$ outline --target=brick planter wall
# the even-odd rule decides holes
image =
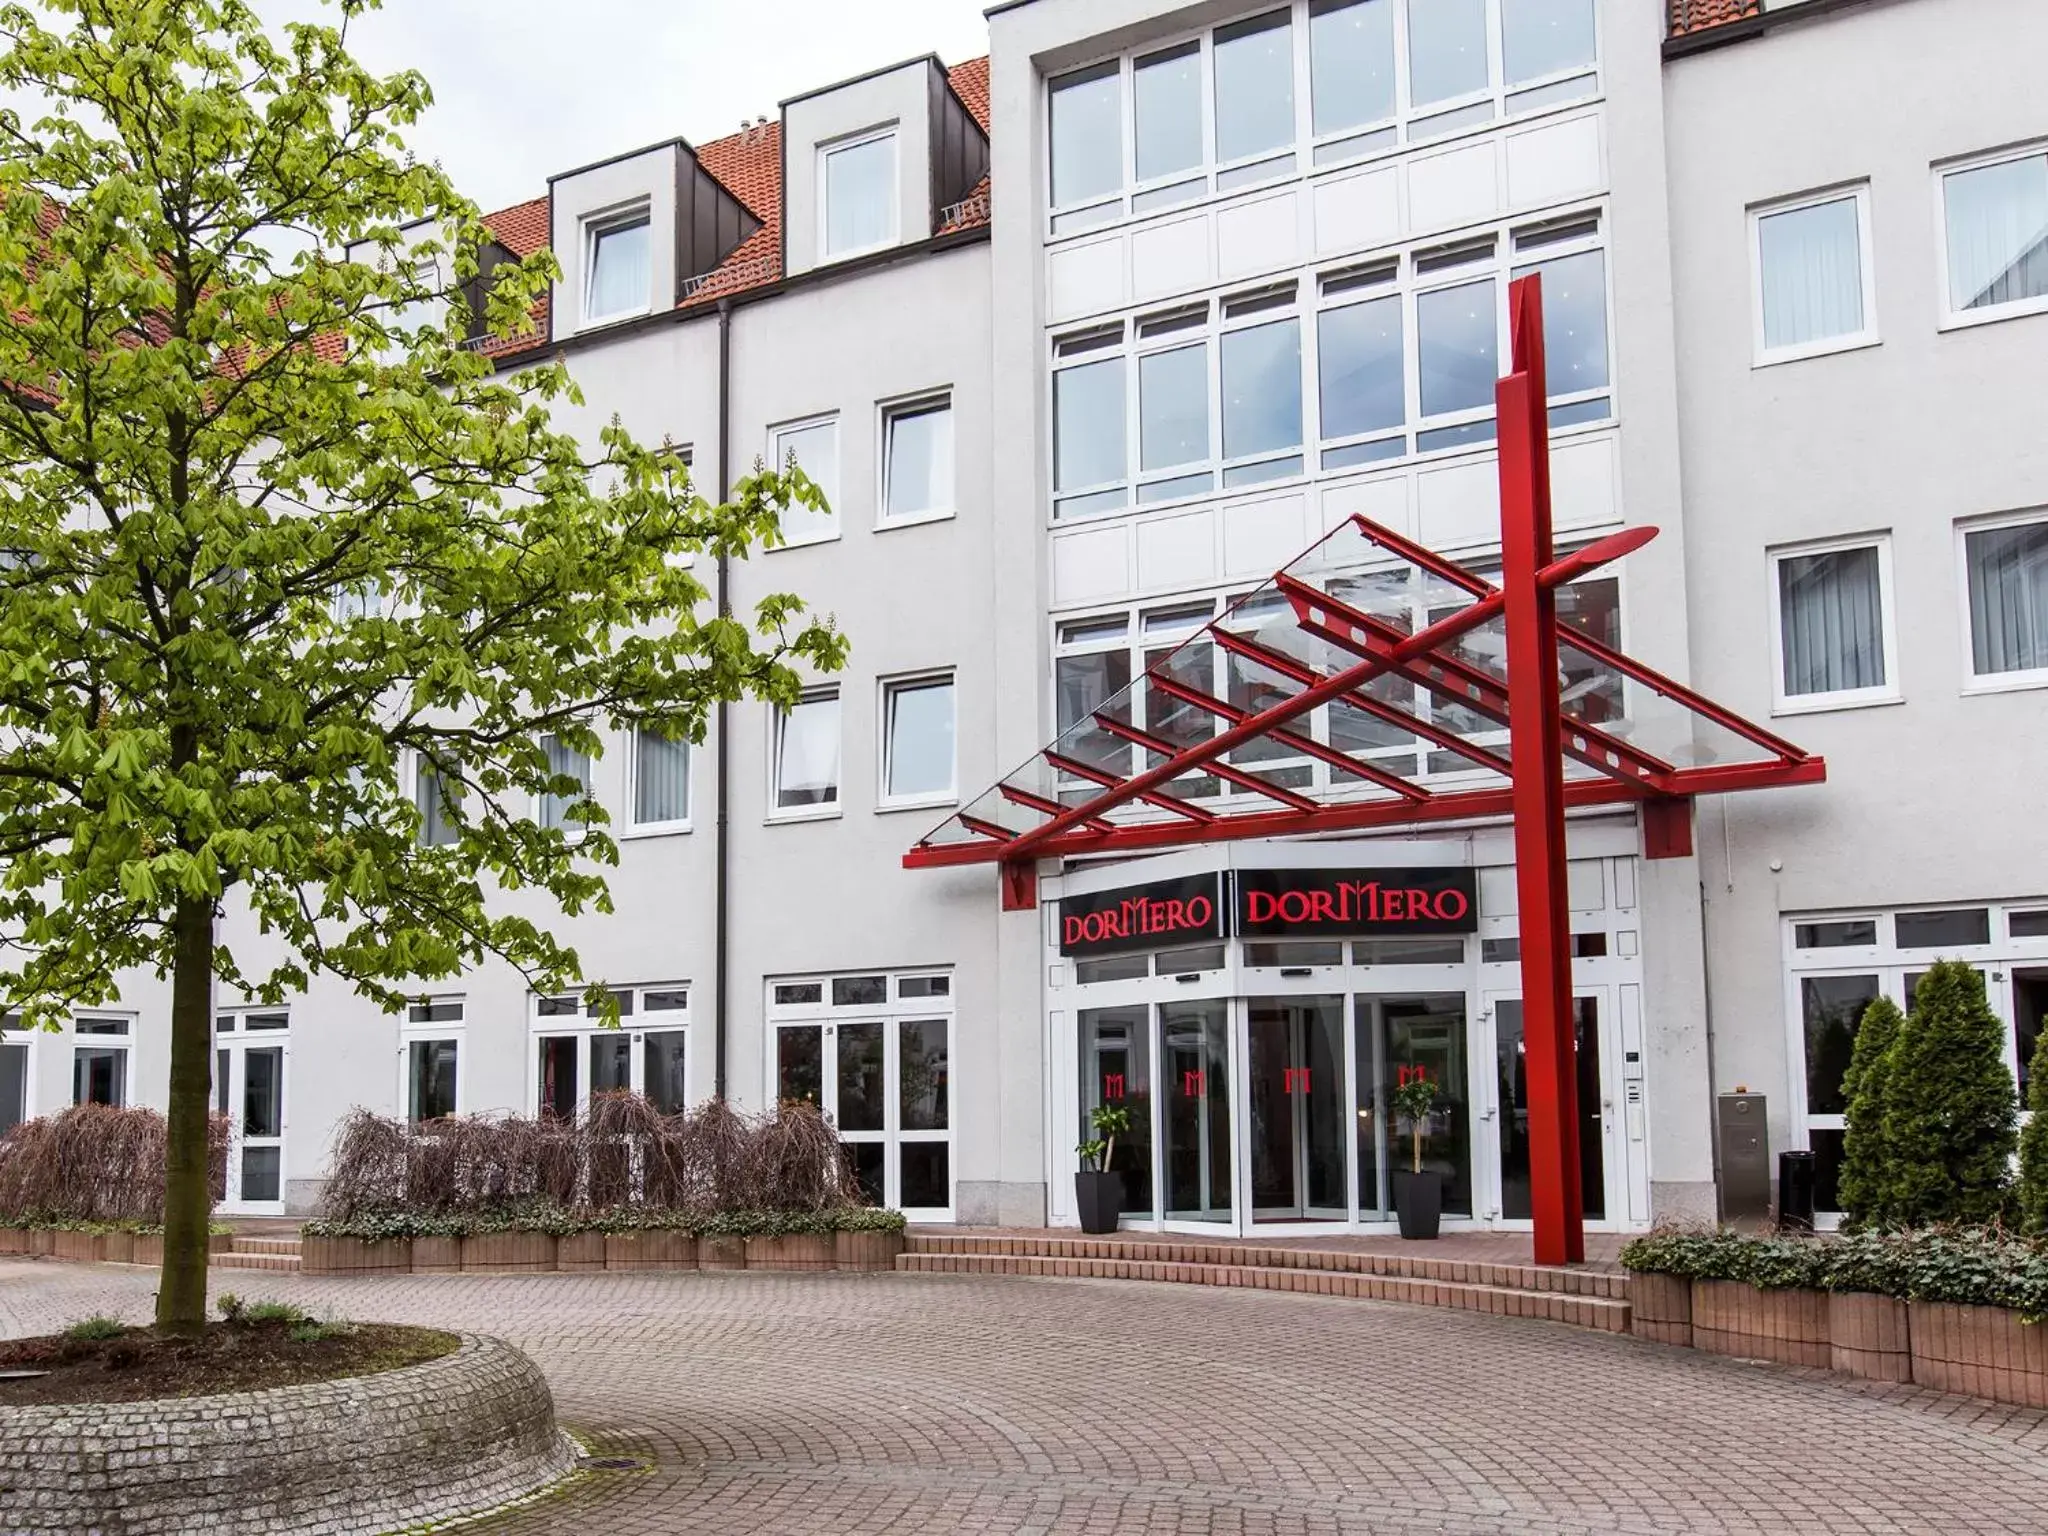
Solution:
[[[1627,1281],[1631,1332],[1652,1342],[1686,1347],[1693,1345],[1692,1286],[1690,1281],[1672,1276],[1648,1273],[1632,1273]]]
[[[31,1229],[28,1233],[28,1254],[39,1256],[52,1256],[55,1250],[57,1234],[50,1229]]]
[[[2026,1326],[2013,1312],[1991,1308],[1916,1302],[1910,1303],[1910,1339],[1912,1380],[1921,1385],[2029,1407],[2048,1408],[2048,1325]]]
[[[678,1231],[646,1230],[646,1231],[608,1234],[605,1238],[605,1267],[609,1270],[629,1270],[644,1269],[681,1270],[696,1269],[698,1262],[697,1238],[692,1233]]]
[[[557,1241],[555,1267],[562,1271],[583,1271],[602,1270],[606,1268],[605,1235],[596,1231],[560,1237]]]
[[[552,1398],[538,1369],[500,1340],[465,1335],[461,1349],[447,1357],[379,1375],[246,1394],[104,1405],[0,1407],[0,1530],[43,1536],[204,1530],[229,1536],[313,1536],[342,1531],[392,1530],[479,1512],[532,1492],[569,1471],[575,1448],[555,1426]]]
[[[324,1275],[389,1273],[408,1274],[413,1268],[412,1240],[403,1238],[374,1241],[355,1238],[307,1237],[301,1240],[301,1273]]]
[[[455,1273],[463,1267],[461,1261],[462,1239],[450,1237],[415,1237],[412,1241],[412,1273]]]
[[[548,1233],[508,1232],[465,1237],[461,1239],[460,1266],[463,1272],[542,1272],[555,1270],[557,1263],[557,1239]]]
[[[698,1266],[705,1270],[738,1270],[748,1268],[747,1239],[728,1236],[706,1236],[699,1239],[697,1246]]]
[[[1856,1378],[1904,1383],[1913,1380],[1907,1303],[1894,1297],[1863,1293],[1829,1293],[1827,1303],[1831,1369]]]
[[[834,1238],[834,1258],[837,1269],[856,1271],[876,1271],[893,1270],[897,1256],[904,1250],[904,1235],[899,1232],[871,1231],[838,1232]]]
[[[745,1261],[749,1270],[808,1271],[832,1270],[837,1266],[834,1235],[790,1234],[778,1236],[754,1236],[746,1238]]]
[[[1831,1362],[1826,1292],[1798,1290],[1764,1291],[1748,1285],[1724,1281],[1695,1281],[1692,1287],[1692,1331],[1694,1347],[1708,1352],[1826,1368]]]
[[[21,1255],[29,1253],[30,1234],[26,1228],[10,1227],[0,1227],[0,1255]]]
[[[131,1257],[131,1263],[161,1268],[163,1257],[163,1237],[159,1234],[136,1234]]]

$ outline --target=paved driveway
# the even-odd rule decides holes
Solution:
[[[1543,1323],[1309,1296],[1105,1282],[952,1276],[582,1275],[340,1280],[216,1272],[215,1289],[286,1298],[341,1317],[444,1324],[499,1333],[526,1348],[548,1372],[563,1420],[602,1453],[643,1459],[648,1470],[599,1472],[525,1510],[462,1529],[497,1536],[637,1536],[654,1532],[925,1533],[1638,1532],[2041,1532],[2048,1529],[2048,1417],[1900,1388],[1858,1388],[1815,1373],[1739,1363]],[[46,1331],[96,1310],[146,1316],[154,1277],[140,1270],[0,1260],[0,1334]]]

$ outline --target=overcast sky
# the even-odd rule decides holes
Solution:
[[[366,65],[381,71],[415,67],[433,86],[437,106],[409,136],[416,153],[439,161],[486,211],[544,193],[547,175],[675,135],[697,144],[729,134],[757,116],[776,118],[780,99],[932,51],[951,64],[986,53],[985,0],[386,0],[383,9],[359,22],[350,44]],[[280,20],[320,9],[312,0],[254,0],[259,14]]]

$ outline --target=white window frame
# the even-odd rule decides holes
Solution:
[[[877,472],[874,528],[879,531],[954,519],[957,515],[958,491],[958,442],[952,390],[948,387],[878,402]],[[943,468],[946,494],[940,506],[913,513],[890,515],[890,478],[894,468],[892,428],[898,419],[941,410],[947,414],[947,449]]]
[[[622,1016],[616,1030],[607,1027],[589,1012],[579,990],[565,993],[528,994],[528,1028],[524,1073],[525,1097],[521,1115],[532,1116],[539,1113],[540,1071],[538,1045],[543,1038],[572,1037],[576,1042],[577,1094],[574,1114],[579,1121],[587,1114],[592,1091],[592,1042],[599,1038],[626,1038],[630,1041],[629,1081],[637,1081],[644,1095],[644,1037],[647,1033],[684,1032],[686,1082],[694,1082],[697,1067],[696,1056],[699,1043],[690,1029],[696,989],[689,981],[675,980],[612,985],[606,990],[630,996],[633,1011]],[[683,1008],[648,1011],[645,1005],[647,993],[686,992],[688,1000]],[[572,1013],[542,1015],[541,1005],[559,998],[573,998],[575,1006]],[[685,1108],[694,1106],[699,1101],[691,1090]]]
[[[64,1033],[67,1045],[67,1064],[72,1069],[64,1098],[68,1104],[77,1105],[77,1051],[82,1048],[116,1050],[123,1052],[122,1097],[118,1107],[129,1108],[138,1106],[135,1045],[138,1015],[119,1009],[75,1010]],[[76,1027],[81,1019],[123,1023],[126,1029],[118,1034],[81,1034]]]
[[[0,1043],[9,1046],[21,1046],[25,1049],[22,1106],[22,1122],[37,1117],[40,1097],[37,1092],[37,1073],[39,1065],[38,1038],[48,1033],[44,1030],[26,1028],[21,1025],[17,1016],[9,1016],[15,1020],[0,1035]]]
[[[1969,696],[2048,688],[2048,667],[1997,673],[1978,674],[1975,669],[1967,539],[1970,534],[2035,524],[2048,526],[2048,508],[2036,508],[2025,512],[2001,514],[1956,523],[1956,551],[1963,692]]]
[[[1881,341],[1876,316],[1876,291],[1869,182],[1862,180],[1754,205],[1747,210],[1753,355],[1752,368],[1760,368],[1879,345]],[[1762,225],[1766,218],[1843,201],[1852,201],[1856,212],[1863,325],[1859,331],[1775,349],[1767,345],[1764,324],[1764,289]]]
[[[1601,254],[1608,353],[1607,382],[1601,387],[1550,393],[1550,412],[1605,404],[1600,415],[1551,426],[1552,439],[1612,429],[1621,417],[1608,208],[1603,197],[1445,237],[1416,240],[1364,260],[1348,257],[1165,301],[1120,318],[1079,323],[1048,335],[1042,405],[1054,429],[1046,434],[1047,526],[1055,528],[1242,495],[1260,495],[1308,480],[1497,452],[1497,435],[1421,445],[1432,436],[1494,421],[1494,403],[1423,415],[1418,307],[1429,294],[1492,281],[1497,353],[1504,367],[1510,348],[1509,289],[1518,272],[1589,252]],[[1393,296],[1402,312],[1404,423],[1400,426],[1325,438],[1321,420],[1319,328],[1322,313]],[[1293,454],[1265,450],[1228,461],[1223,457],[1221,344],[1224,334],[1291,317],[1298,321],[1302,364],[1301,447]],[[1060,373],[1117,358],[1122,360],[1125,416],[1124,472],[1119,480],[1058,488],[1056,450],[1057,386]],[[1207,343],[1209,458],[1151,471],[1142,469],[1141,360],[1152,353],[1176,350],[1199,341]],[[1293,457],[1303,460],[1298,472],[1224,486],[1225,472]],[[1227,317],[1225,307],[1285,286],[1295,284],[1293,304]],[[1140,486],[1207,475],[1208,484],[1174,495],[1141,501]],[[1398,442],[1402,451],[1353,462],[1330,462],[1365,444]],[[1392,268],[1384,282],[1324,292],[1365,268]],[[1143,327],[1200,309],[1201,322],[1147,336]],[[1492,251],[1452,265],[1439,265],[1445,252],[1477,247],[1491,236]],[[1085,509],[1080,505],[1104,495],[1120,495],[1118,504]]]
[[[878,678],[877,787],[877,812],[928,808],[958,804],[959,794],[959,687],[955,668],[942,668]],[[892,712],[896,693],[938,683],[944,683],[952,690],[953,718],[953,758],[948,786],[943,790],[914,795],[892,796],[888,792],[892,736]]]
[[[615,835],[621,840],[657,837],[687,833],[693,830],[696,801],[695,775],[697,764],[696,745],[683,737],[680,742],[686,751],[685,794],[689,813],[682,818],[651,822],[637,821],[637,786],[641,731],[630,727],[621,733],[621,810]]]
[[[816,167],[817,259],[819,265],[834,264],[893,247],[901,243],[901,209],[902,149],[899,124],[895,121],[817,145]],[[890,143],[892,176],[889,185],[887,235],[868,244],[837,251],[829,249],[830,189],[829,166],[832,156],[885,140]]]
[[[643,199],[583,216],[581,222],[584,269],[582,274],[581,323],[587,327],[607,324],[651,313],[654,307],[653,282],[653,234],[651,199]],[[592,309],[598,247],[602,236],[628,229],[640,223],[648,226],[650,287],[639,304],[614,311],[599,313]]]
[[[768,552],[813,546],[840,540],[844,526],[843,491],[846,480],[839,412],[831,411],[773,424],[768,429],[767,463],[780,473],[788,461],[789,452],[784,442],[789,436],[820,427],[830,427],[833,433],[834,485],[829,488],[829,527],[824,531],[790,538],[785,531],[783,543]]]
[[[1889,531],[1772,547],[1767,550],[1771,643],[1773,715],[1793,715],[1904,702],[1899,679],[1896,601],[1891,536]],[[1882,686],[1807,694],[1788,694],[1785,689],[1781,564],[1788,559],[1867,548],[1877,550],[1882,644],[1886,681]]]
[[[1412,103],[1406,3],[1395,5],[1392,63],[1396,95],[1393,116],[1315,134],[1309,0],[1283,0],[1207,26],[1152,38],[1129,52],[1082,59],[1043,80],[1044,237],[1052,243],[1255,191],[1285,181],[1399,155],[1425,145],[1435,148],[1554,112],[1582,108],[1604,96],[1605,41],[1600,5],[1595,7],[1593,60],[1512,84],[1506,81],[1501,0],[1486,0],[1488,86],[1418,108]],[[1214,31],[1283,7],[1289,11],[1294,58],[1293,96],[1296,130],[1292,143],[1225,162],[1216,157]],[[1052,203],[1052,95],[1058,81],[1113,61],[1118,65],[1121,185],[1065,206]],[[1136,172],[1136,64],[1191,42],[1198,43],[1203,145],[1201,162],[1139,183]],[[1193,183],[1186,195],[1135,206],[1148,193],[1164,193]],[[1247,178],[1223,186],[1232,171]]]
[[[2037,141],[1936,164],[1932,168],[1939,316],[1938,331],[1956,330],[2048,312],[2048,294],[1983,309],[1956,311],[1952,306],[1946,190],[1948,176],[2021,160],[2048,158],[2048,140]]]
[[[821,1028],[821,1047],[826,1036],[833,1036],[830,1056],[836,1053],[836,1028],[843,1023],[880,1023],[884,1034],[884,1129],[841,1133],[843,1141],[880,1145],[885,1147],[883,1205],[900,1209],[900,1148],[907,1143],[943,1143],[947,1148],[948,1183],[954,1199],[945,1207],[911,1207],[905,1211],[913,1221],[951,1222],[961,1182],[958,1129],[962,1113],[958,1063],[958,975],[951,966],[924,966],[899,970],[770,976],[764,979],[764,1082],[779,1097],[779,1044],[782,1025],[817,1025]],[[901,1127],[900,1027],[902,1023],[944,1020],[947,1033],[947,1124],[943,1130],[906,1130]],[[882,1003],[837,1005],[831,1000],[834,980],[879,976],[885,983]],[[901,993],[904,980],[947,977],[947,993],[941,998],[904,998]],[[778,1003],[777,988],[806,983],[820,985],[820,1001],[813,1003]],[[821,1060],[821,1111],[836,1103],[836,1085],[827,1062]]]
[[[769,776],[765,821],[769,823],[788,823],[836,819],[843,816],[847,797],[846,770],[847,761],[844,698],[838,684],[805,688],[800,699],[801,704],[831,699],[836,708],[839,733],[839,771],[833,801],[809,806],[781,807],[779,801],[784,730],[790,712],[772,707],[767,711],[769,732],[768,753]]]
[[[468,1079],[470,1051],[465,993],[439,995],[422,995],[409,999],[405,1013],[400,1016],[397,1080],[396,1118],[411,1126],[411,1048],[415,1042],[453,1041],[456,1047],[455,1098],[454,1115],[469,1113]],[[463,1017],[453,1021],[414,1021],[412,1009],[453,1005],[463,1011]]]

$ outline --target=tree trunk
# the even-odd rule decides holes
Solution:
[[[214,939],[212,902],[181,896],[174,919],[175,947],[172,982],[171,1051],[168,1111],[163,1257],[156,1313],[157,1328],[173,1334],[198,1335],[206,1321],[209,1236],[212,1202],[209,1137],[211,1082],[211,968]]]

